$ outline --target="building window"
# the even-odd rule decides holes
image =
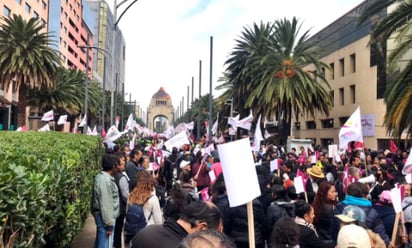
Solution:
[[[34,15],[33,15],[35,19],[38,19],[39,15],[36,11],[34,11]]]
[[[20,0],[16,0],[17,4],[21,5],[22,1]]]
[[[8,7],[4,6],[3,8],[3,12],[4,16],[10,16],[11,11]]]
[[[42,2],[42,8],[45,9],[46,9],[47,5],[43,0]]]
[[[40,19],[42,20],[40,22],[42,27],[45,27],[46,25],[46,23],[44,19]]]
[[[321,146],[324,147],[328,147],[330,145],[334,144],[334,142],[333,138],[321,138]]]
[[[345,104],[344,97],[344,88],[339,88],[339,97],[340,105],[344,105]]]
[[[306,121],[306,128],[309,129],[316,129],[316,122],[314,121]]]
[[[326,70],[323,66],[322,68],[322,75],[324,78],[326,74]]]
[[[351,103],[353,103],[353,105],[356,101],[356,89],[355,85],[350,85],[350,91]]]
[[[331,74],[331,79],[333,80],[336,78],[334,76],[335,72],[334,63],[332,63],[330,64]]]
[[[351,54],[350,56],[350,60],[351,72],[354,73],[356,72],[356,54]]]
[[[31,6],[30,5],[26,3],[25,6],[25,11],[28,13],[32,12],[31,11]]]
[[[340,74],[341,77],[344,77],[345,73],[344,58],[343,58],[339,60]]]
[[[334,122],[333,118],[329,119],[325,119],[321,120],[322,126],[322,128],[333,128],[334,126]]]

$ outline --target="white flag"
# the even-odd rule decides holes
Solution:
[[[82,127],[86,125],[87,123],[87,115],[84,116],[84,117],[78,126],[78,127]]]
[[[235,117],[229,117],[228,120],[228,124],[232,126],[232,127],[236,129],[237,127],[237,123],[239,122],[240,114],[239,114]]]
[[[48,122],[47,124],[43,126],[43,127],[38,130],[38,131],[47,132],[45,131],[50,131],[50,128]]]
[[[133,150],[135,146],[135,142],[137,135],[135,132],[134,134],[131,141],[130,142],[129,146],[130,150]]]
[[[134,119],[133,118],[133,114],[131,113],[128,118],[127,122],[126,123],[125,130],[132,130],[134,127],[133,123]]]
[[[105,139],[110,141],[112,142],[121,137],[122,134],[119,131],[115,125],[112,125],[107,132],[106,137]]]
[[[95,125],[92,131],[92,135],[95,136],[97,136],[98,135],[97,126]]]
[[[261,122],[261,115],[260,115],[257,122],[255,130],[254,140],[253,144],[254,144],[253,150],[255,151],[259,151],[260,149],[260,142],[265,139],[263,138],[260,126]]]
[[[54,120],[54,112],[55,111],[51,110],[47,112],[43,115],[43,116],[41,120],[44,121],[49,121]]]
[[[212,135],[215,135],[217,131],[218,127],[218,118],[213,125],[212,128]]]
[[[269,139],[267,138],[271,137],[271,135],[265,128],[264,137],[265,139]]]
[[[244,128],[242,129],[250,130],[253,119],[253,115],[251,110],[250,112],[250,115],[243,119],[242,119],[237,123],[237,127]]]
[[[194,128],[194,121],[193,121],[189,123],[186,123],[184,124],[186,129],[191,130],[195,129]]]
[[[346,149],[347,149],[348,142],[349,143],[353,141],[358,141],[363,143],[362,127],[361,122],[360,107],[358,107],[355,111],[349,118],[342,127],[339,132],[339,148]]]
[[[64,125],[67,121],[68,116],[66,115],[61,115],[58,120],[57,125]]]
[[[87,129],[87,133],[85,134],[89,135],[92,135],[92,131],[88,125]]]

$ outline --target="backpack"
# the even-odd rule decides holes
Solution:
[[[144,208],[143,210],[144,204],[152,197],[149,197],[142,205],[134,204],[130,205],[127,211],[125,219],[124,230],[126,236],[132,237],[137,234],[140,230],[147,226],[147,221],[144,214]],[[151,217],[151,213],[148,219],[149,221]]]

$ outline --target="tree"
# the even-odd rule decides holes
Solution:
[[[278,120],[282,120],[286,123],[285,136],[289,135],[292,115],[305,114],[314,117],[318,113],[328,115],[332,105],[332,101],[329,85],[322,71],[330,67],[320,60],[320,49],[312,44],[307,42],[309,30],[300,35],[301,26],[295,17],[291,20],[281,19],[274,22],[260,25],[254,24],[252,28],[245,28],[233,51],[226,62],[227,68],[225,74],[226,81],[223,85],[230,91],[224,93],[225,98],[232,93],[234,106],[242,113],[246,109],[251,108],[256,119],[261,113],[263,118],[273,119],[274,115]],[[310,64],[314,65],[315,71],[306,71],[302,68]]]
[[[28,89],[28,105],[32,107],[36,107],[43,112],[53,109],[58,113],[67,113],[74,117],[78,117],[84,112],[85,96],[85,73],[77,69],[66,69],[62,67],[59,68],[55,78],[56,82],[54,87],[38,89]],[[100,83],[93,81],[89,81],[88,102],[88,111],[89,115],[88,120],[91,121],[96,120],[101,111],[101,102],[103,91]]]
[[[49,35],[38,19],[32,18],[28,20],[24,20],[22,16],[13,14],[11,17],[3,17],[0,26],[0,81],[3,85],[3,89],[6,91],[11,87],[18,92],[18,116],[17,125],[21,126],[25,124],[26,117],[25,110],[27,103],[27,88],[49,88],[53,87],[55,83],[54,78],[57,68],[61,65],[61,61],[57,51],[50,47],[51,41]]]
[[[384,96],[384,100],[386,104],[386,112],[384,118],[384,122],[388,130],[396,137],[400,137],[405,129],[409,135],[412,134],[412,125],[409,124],[412,122],[412,60],[405,56],[410,56],[412,43],[412,38],[411,34],[412,24],[409,17],[412,10],[412,5],[411,1],[390,0],[378,0],[371,3],[362,13],[359,19],[359,23],[363,23],[370,18],[374,24],[371,33],[371,38],[370,43],[379,47],[386,44],[389,39],[393,39],[395,46],[390,50],[387,62],[387,70],[388,78],[394,81],[389,81]],[[387,8],[393,4],[395,8],[391,12],[386,14]],[[385,49],[381,49],[382,53],[386,53]],[[382,54],[382,58],[387,56]]]

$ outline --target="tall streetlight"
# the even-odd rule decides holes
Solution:
[[[90,49],[95,49],[102,52],[104,56],[108,55],[110,56],[111,54],[104,49],[95,46],[91,46],[87,45],[89,44],[90,35],[88,32],[87,38],[86,45],[82,46],[78,46],[79,48],[86,49],[86,58],[85,77],[85,95],[84,112],[84,116],[87,118],[88,112],[88,90],[89,65],[88,67],[90,57],[89,54]],[[84,124],[83,127],[83,133],[86,134],[87,132],[87,119],[86,119]]]
[[[115,53],[116,35],[117,26],[120,20],[133,4],[134,4],[139,0],[133,0],[121,13],[118,19],[117,16],[117,9],[129,0],[124,0],[117,4],[117,0],[114,0],[113,11],[113,21],[114,19],[112,38],[112,46],[114,60],[113,58],[112,62],[112,86],[116,80],[117,81],[116,75],[115,71],[116,57],[114,54]],[[111,98],[110,119],[110,125],[113,125],[114,104],[114,99],[115,91],[117,90],[117,86],[116,84],[116,88],[111,90]]]

